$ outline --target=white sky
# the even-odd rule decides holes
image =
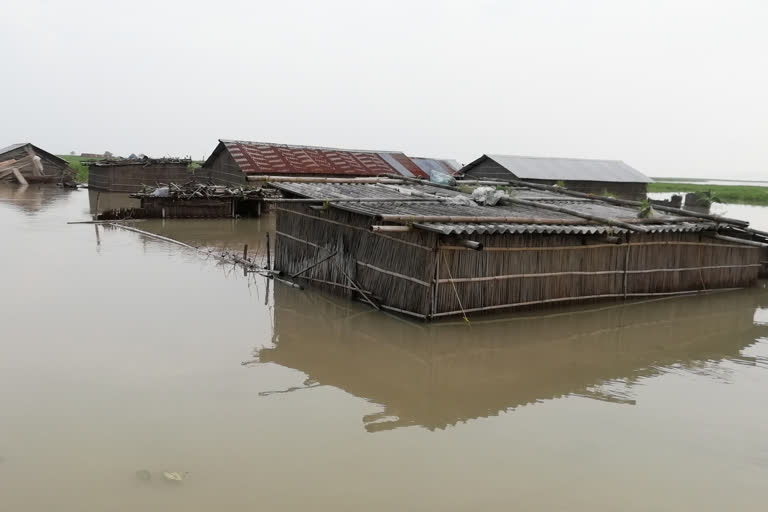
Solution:
[[[3,0],[0,11],[0,146],[28,140],[56,153],[99,152],[208,156],[220,138],[367,149],[401,150],[411,155],[454,158],[465,164],[484,153],[621,159],[648,175],[768,179],[768,1],[505,1],[331,0],[309,1],[61,1]]]

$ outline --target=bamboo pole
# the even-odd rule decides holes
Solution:
[[[500,223],[523,224],[582,225],[586,223],[582,220],[570,219],[546,219],[494,216],[455,216],[433,215],[409,215],[381,214],[376,216],[377,220],[385,222],[402,223],[428,223],[432,222],[439,223]]]
[[[327,203],[350,202],[372,203],[415,202],[437,202],[446,200],[441,198],[412,197],[402,198],[352,198],[348,197],[346,198],[266,198],[262,200],[268,203]]]
[[[483,244],[479,242],[470,240],[463,239],[456,242],[459,246],[478,251],[483,251]]]
[[[621,221],[595,216],[577,211],[572,209],[552,205],[513,198],[506,199],[506,201],[526,206],[539,208],[566,214],[600,223],[623,228],[632,231],[645,233],[650,230],[641,226],[626,223]]]
[[[626,275],[643,274],[665,272],[676,272],[742,268],[761,267],[761,263],[753,264],[718,265],[691,267],[675,268],[666,268],[631,270],[614,270],[592,271],[570,271],[541,273],[519,274],[514,274],[465,278],[440,279],[439,283],[457,283],[480,282],[526,278],[544,278],[551,277],[574,276]]]
[[[301,275],[324,262],[333,257],[338,253],[335,251],[326,257],[299,271],[291,275],[291,278],[295,278]]]
[[[598,294],[585,296],[565,297],[524,302],[489,306],[451,311],[433,314],[433,317],[438,317],[463,314],[473,312],[488,311],[508,308],[528,306],[542,304],[608,298],[619,298],[624,294],[614,293],[609,294]],[[714,290],[693,290],[669,292],[630,293],[625,296],[632,297],[674,296],[696,295],[695,294],[738,290],[743,288],[722,288]]]
[[[377,310],[381,310],[379,306],[375,304],[357,284],[339,264],[332,260],[331,260],[334,265],[347,279],[352,286],[358,291],[369,304]]]
[[[642,207],[642,202],[584,193],[553,186],[545,185],[510,179],[503,181],[492,181],[464,180],[457,182],[460,184],[477,184],[510,185],[548,191],[570,196],[601,201],[616,205],[625,206]],[[687,217],[710,220],[717,222],[736,225],[746,227],[750,222],[714,215],[696,213],[677,208],[658,205],[653,205],[653,209],[673,213]]]
[[[768,243],[765,243],[726,236],[718,234],[708,235],[716,239],[729,242],[755,247],[764,248],[768,247]]]
[[[127,226],[123,224],[109,222],[108,225],[109,225],[140,234],[147,237],[171,243],[190,249],[197,250],[197,248],[177,240],[139,229]]]
[[[409,232],[413,230],[413,227],[409,225],[371,225],[371,231],[376,232]]]
[[[487,252],[522,252],[587,250],[621,246],[614,243],[608,243],[604,244],[560,246],[524,247],[491,247],[485,246],[483,250]],[[661,241],[657,242],[633,242],[632,245],[636,247],[645,246],[689,246],[746,249],[745,245],[695,242],[677,241]],[[442,245],[440,249],[453,250],[466,250],[465,247],[446,245]]]
[[[369,178],[363,177],[344,178],[328,177],[304,177],[259,175],[257,176],[247,176],[246,179],[253,182],[294,183],[369,183],[403,184],[404,180],[399,178],[385,178],[373,177]]]

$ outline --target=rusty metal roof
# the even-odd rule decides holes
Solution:
[[[627,229],[588,221],[573,215],[536,207],[511,203],[503,206],[479,206],[456,204],[445,200],[453,196],[472,197],[457,191],[435,187],[427,184],[421,185],[402,184],[398,185],[339,183],[271,183],[275,187],[292,195],[316,199],[329,199],[332,207],[371,217],[390,215],[479,217],[513,217],[533,219],[564,220],[565,224],[518,224],[485,222],[479,223],[443,223],[433,222],[415,223],[414,227],[447,235],[456,234],[497,234],[512,233],[588,234],[627,233]],[[632,219],[637,219],[637,210],[629,207],[617,206],[597,200],[575,198],[554,193],[522,188],[512,190],[511,196],[520,199],[565,207],[578,212],[633,224]],[[635,224],[651,233],[672,232],[697,232],[715,228],[715,223],[692,219],[684,222],[674,221],[671,215],[661,215],[655,224]],[[415,202],[405,202],[401,200],[413,197],[412,192],[435,194],[435,201]],[[355,202],[333,203],[333,199],[367,198],[392,199],[384,202]],[[573,222],[583,220],[583,225]]]
[[[223,149],[227,150],[232,156],[242,172],[248,175],[319,175],[342,176],[376,176],[390,174],[396,174],[408,177],[429,178],[428,174],[403,153],[391,151],[374,151],[291,145],[231,140],[222,139],[218,148],[204,164],[204,168]]]

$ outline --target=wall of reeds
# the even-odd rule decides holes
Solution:
[[[661,296],[749,286],[758,276],[761,249],[722,241],[697,233],[665,233],[631,234],[619,244],[607,242],[600,236],[533,234],[474,235],[468,238],[483,243],[483,250],[477,251],[456,245],[456,239],[418,230],[402,233],[375,233],[370,231],[371,218],[334,208],[312,208],[304,204],[281,203],[277,210],[276,268],[290,276],[312,267],[297,278],[347,296],[361,297],[355,286],[388,308],[426,318],[517,308],[533,308],[568,302]]]
[[[88,184],[90,189],[114,192],[131,193],[140,191],[144,185],[156,185],[160,183],[185,183],[193,177],[186,163],[177,164],[173,163],[146,165],[128,163],[124,164],[100,166],[94,165],[89,166]]]
[[[747,286],[757,278],[759,267],[759,249],[715,240],[704,235],[683,233],[631,234],[628,243],[617,244],[600,243],[599,237],[588,237],[565,235],[510,235],[477,237],[485,246],[483,251],[473,251],[462,248],[442,246],[434,314],[439,315],[517,307],[523,307],[581,300],[651,296]]]
[[[421,231],[382,234],[370,232],[371,219],[335,208],[317,210],[301,204],[291,205],[283,202],[277,209],[276,225],[277,237],[274,267],[291,276],[333,254],[331,258],[302,274],[301,278],[339,293],[356,296],[351,280],[385,306],[423,315],[430,314],[437,239],[437,235]]]

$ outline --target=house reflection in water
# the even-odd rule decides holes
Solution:
[[[275,290],[275,330],[273,347],[261,349],[255,355],[260,362],[271,362],[306,373],[308,384],[333,386],[383,406],[382,412],[362,418],[366,429],[371,432],[415,425],[437,430],[464,421],[491,416],[527,404],[570,395],[579,395],[633,405],[631,388],[640,378],[658,375],[673,367],[708,373],[718,361],[731,360],[755,364],[740,353],[768,330],[753,319],[757,308],[768,296],[763,288],[617,306],[559,310],[529,316],[483,317],[475,319],[469,326],[460,322],[420,324],[365,309],[338,299],[277,286]]]

